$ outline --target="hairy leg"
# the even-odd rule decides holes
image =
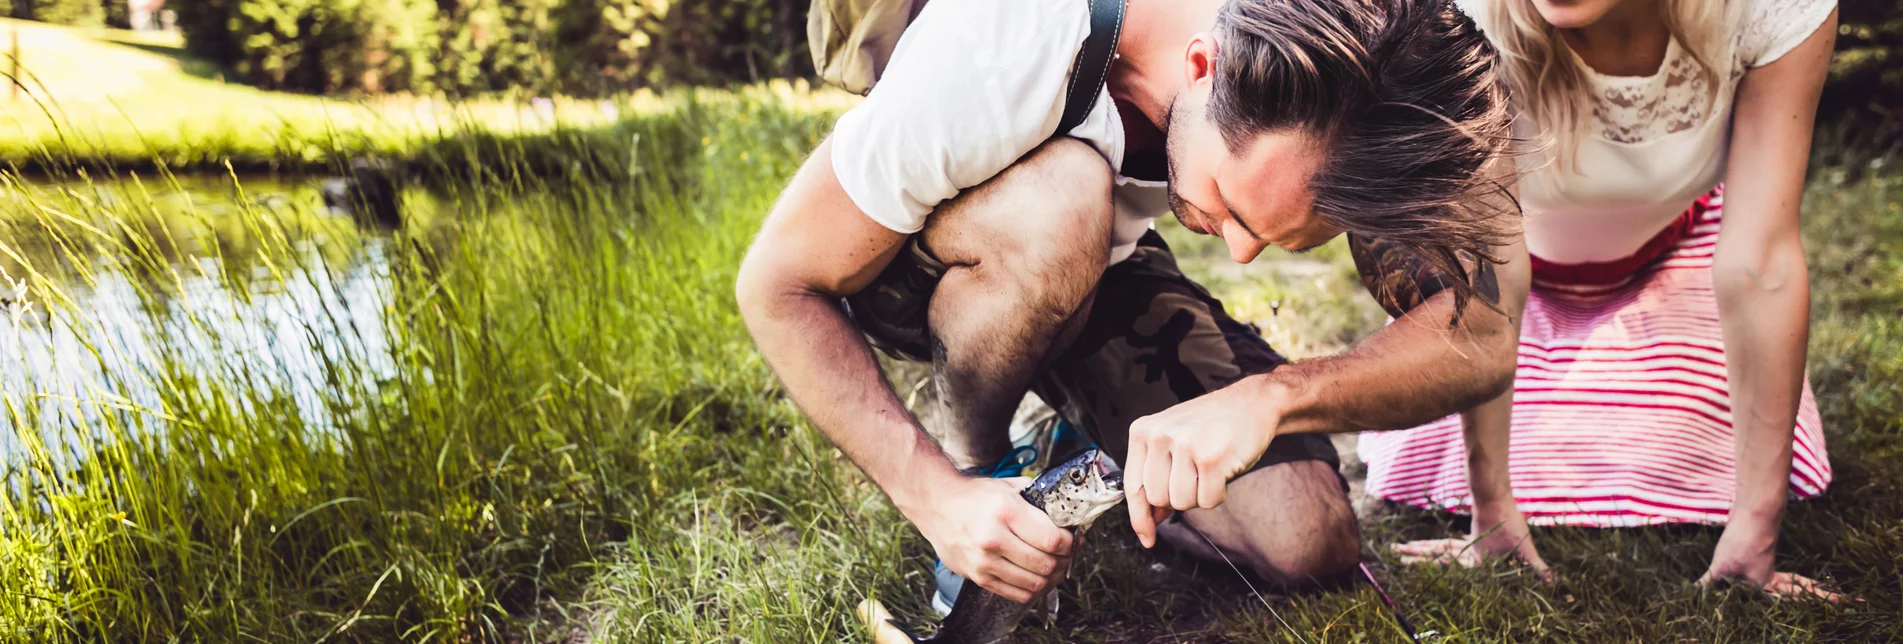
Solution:
[[[1359,536],[1356,518],[1333,469],[1323,460],[1301,460],[1270,466],[1239,477],[1229,484],[1227,502],[1217,508],[1192,510],[1158,528],[1160,537],[1174,546],[1206,559],[1221,561],[1225,555],[1235,565],[1285,589],[1303,589],[1351,571],[1359,560]],[[1208,537],[1208,542],[1181,523],[1188,522]],[[1220,554],[1211,549],[1210,541],[1222,549]]]
[[[938,208],[922,233],[924,245],[948,267],[931,298],[928,317],[933,339],[933,415],[941,444],[956,465],[967,468],[996,462],[1008,449],[1009,420],[1054,342],[1084,307],[1108,260],[1112,219],[1110,166],[1092,149],[1075,139],[1059,138],[1036,149],[1004,172]]]

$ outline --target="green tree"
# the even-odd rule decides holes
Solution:
[[[88,26],[97,26],[104,23],[105,12],[100,0],[21,0],[20,4],[24,4],[28,9],[26,18],[61,25]]]
[[[433,89],[437,35],[436,4],[430,0],[356,0],[354,8],[348,0],[335,3],[343,6],[339,19],[344,28],[339,44],[323,51],[327,87],[337,89],[358,89],[375,92]]]
[[[803,36],[808,0],[195,0],[175,4],[190,51],[228,66],[248,82],[269,88],[317,92],[362,91],[442,91],[456,95],[502,91],[539,94],[599,95],[638,87],[745,82],[811,73]]]
[[[573,93],[595,94],[608,93],[617,89],[647,84],[644,76],[653,42],[670,5],[667,0],[570,0],[559,14],[559,40],[567,45],[563,55],[563,68],[569,71],[563,89]]]
[[[1839,5],[1840,19],[1839,34],[1827,84],[1821,100],[1818,117],[1820,124],[1832,125],[1851,135],[1844,137],[1847,149],[1836,152],[1845,158],[1834,160],[1845,165],[1858,166],[1865,157],[1878,157],[1903,149],[1903,0],[1844,0]]]
[[[191,52],[229,66],[248,82],[267,88],[315,92],[426,90],[432,88],[437,48],[436,7],[434,0],[201,0],[179,4],[179,24]]]
[[[102,4],[103,19],[106,25],[114,28],[127,29],[131,28],[130,13],[130,8],[127,0],[101,0]]]
[[[563,42],[579,47],[563,56],[572,86],[581,91],[597,92],[629,87],[740,82],[811,74],[811,66],[805,47],[805,20],[810,0],[571,0],[563,11]]]

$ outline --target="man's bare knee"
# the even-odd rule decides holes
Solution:
[[[1309,526],[1298,538],[1276,544],[1273,549],[1259,550],[1258,573],[1288,588],[1305,588],[1330,581],[1351,571],[1358,565],[1360,557],[1360,536],[1356,517],[1333,469],[1322,461],[1297,461],[1280,466],[1288,469],[1281,478],[1288,493],[1289,510],[1301,516],[1290,517]]]
[[[1043,145],[998,175],[935,209],[922,233],[924,245],[947,266],[929,302],[928,318],[935,347],[934,392],[961,442],[945,447],[955,460],[967,466],[994,461],[1010,445],[1003,432],[1036,366],[1042,362],[1063,327],[1084,305],[1107,263],[1112,214],[1109,165],[1086,145],[1069,138]]]
[[[1288,589],[1303,589],[1330,582],[1353,570],[1359,561],[1360,543],[1355,515],[1332,469],[1323,461],[1299,461],[1277,465],[1245,475],[1231,482],[1229,501],[1214,510],[1192,511],[1189,518],[1223,548],[1236,565],[1245,566],[1260,578]],[[1217,558],[1196,535],[1169,534],[1172,540],[1207,558]]]
[[[1264,561],[1257,562],[1257,573],[1288,589],[1304,589],[1326,584],[1354,571],[1360,560],[1360,545],[1358,527],[1351,511],[1344,515],[1330,513],[1320,517],[1314,537],[1293,544]]]
[[[926,245],[951,265],[995,264],[988,269],[1044,279],[1064,279],[1072,274],[1096,275],[1107,261],[1114,215],[1111,198],[1112,174],[1108,163],[1093,148],[1075,139],[1061,136],[1038,147],[998,175],[941,206],[923,232]]]

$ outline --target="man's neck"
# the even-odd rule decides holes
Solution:
[[[1192,36],[1200,32],[1213,31],[1215,16],[1225,0],[1127,0],[1123,30],[1117,50],[1119,57],[1107,80],[1113,98],[1138,109],[1148,121],[1159,130],[1163,128],[1170,105],[1186,85],[1184,52]]]

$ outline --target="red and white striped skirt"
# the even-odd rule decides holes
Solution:
[[[1511,427],[1510,478],[1518,505],[1531,524],[1611,527],[1672,523],[1723,523],[1734,498],[1734,448],[1723,343],[1711,271],[1722,211],[1722,187],[1699,200],[1679,221],[1627,261],[1582,266],[1555,265],[1534,259],[1534,286],[1524,314]],[[1464,443],[1458,417],[1451,417],[1411,430],[1362,433],[1357,451],[1368,466],[1368,494],[1424,508],[1470,512]],[[1797,417],[1790,489],[1796,499],[1821,494],[1832,479],[1816,403],[1806,380]]]

